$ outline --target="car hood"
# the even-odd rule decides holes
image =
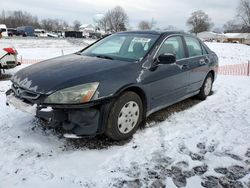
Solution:
[[[93,57],[83,56],[75,54],[72,54],[48,60],[30,66],[19,71],[12,77],[12,81],[14,84],[27,90],[43,94],[50,94],[57,90],[58,90],[76,85],[92,82],[98,82],[104,80],[107,75],[107,73],[122,66],[125,66],[133,62],[129,62],[114,60],[110,60]]]

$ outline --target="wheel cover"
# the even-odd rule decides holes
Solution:
[[[139,115],[140,111],[139,106],[136,102],[132,101],[130,101],[124,105],[121,110],[118,116],[118,130],[123,134],[127,134],[133,130],[139,119]]]
[[[210,94],[212,86],[212,78],[210,77],[208,77],[205,83],[204,92],[205,95],[208,96]]]

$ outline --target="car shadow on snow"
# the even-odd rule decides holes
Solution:
[[[187,99],[172,105],[156,112],[152,114],[147,118],[146,123],[155,125],[154,124],[154,122],[157,123],[164,121],[170,116],[175,113],[176,113],[187,110],[188,109],[204,101],[200,100],[195,96],[192,97]],[[210,96],[215,94],[217,92],[215,91],[210,91],[212,92],[208,95]]]
[[[193,98],[190,98],[175,104],[163,109],[152,114],[148,117],[146,121],[147,123],[160,122],[164,121],[170,116],[175,113],[176,113],[187,110],[188,109],[198,104],[203,101],[196,99],[195,97],[191,97]]]

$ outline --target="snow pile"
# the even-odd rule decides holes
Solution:
[[[250,46],[245,45],[241,44],[223,43],[218,43],[206,42],[206,43],[210,49],[214,51],[219,57],[219,61],[220,65],[243,64],[244,64],[250,61]]]

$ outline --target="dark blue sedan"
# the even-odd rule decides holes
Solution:
[[[65,132],[79,136],[105,134],[115,140],[127,139],[133,135],[148,115],[156,111],[195,95],[202,100],[206,99],[211,92],[213,84],[217,74],[218,62],[218,56],[196,37],[182,32],[132,31],[117,33],[106,37],[76,53],[44,61],[21,70],[13,76],[11,89],[7,93],[7,104],[11,104],[23,111],[31,113],[44,120],[50,125],[61,127]]]

